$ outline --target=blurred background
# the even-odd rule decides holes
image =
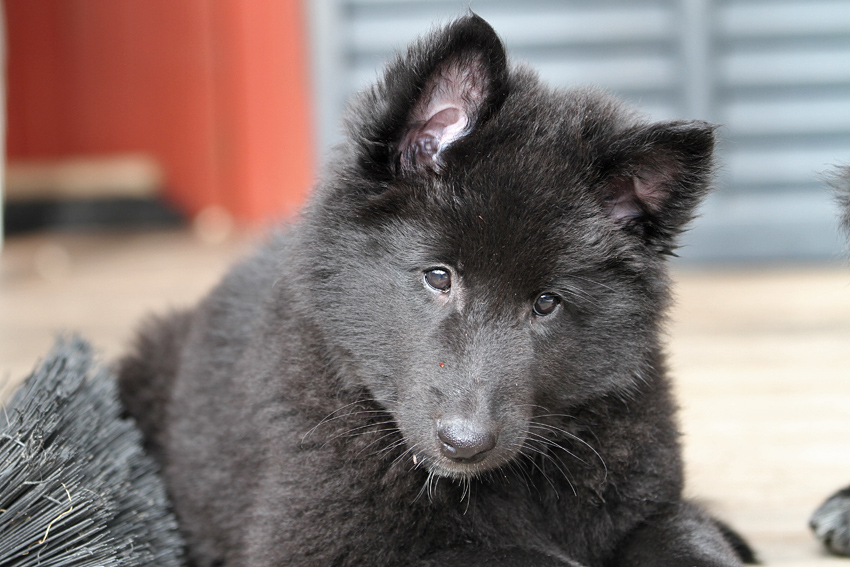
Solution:
[[[718,188],[702,209],[674,264],[677,303],[671,317],[669,349],[681,405],[689,492],[743,531],[768,564],[800,567],[843,562],[825,556],[806,528],[807,516],[826,495],[850,481],[850,274],[846,241],[837,228],[838,211],[825,178],[836,164],[850,164],[850,1],[841,0],[4,0],[6,138],[4,187],[0,190],[4,240],[0,260],[0,401],[33,366],[58,332],[82,332],[109,362],[126,349],[136,324],[146,313],[191,305],[206,293],[233,260],[246,253],[272,220],[296,214],[331,147],[341,139],[340,118],[350,94],[375,80],[386,58],[434,25],[472,9],[490,21],[503,38],[512,57],[537,67],[543,79],[557,86],[600,84],[634,103],[653,119],[698,118],[721,123]]]
[[[834,164],[850,162],[850,4],[845,0],[478,0],[470,1],[346,0],[287,1],[259,0],[6,0],[8,59],[6,234],[41,224],[166,222],[174,217],[193,218],[205,210],[213,219],[231,218],[240,224],[266,221],[293,212],[302,201],[328,148],[340,140],[340,117],[351,93],[374,81],[387,57],[433,25],[472,9],[490,21],[502,35],[514,59],[530,62],[547,82],[560,86],[599,84],[633,102],[654,119],[701,118],[722,124],[719,191],[705,204],[702,220],[687,238],[683,258],[696,261],[834,260],[840,249],[833,204],[822,175]],[[155,208],[148,198],[155,195],[169,210]]]

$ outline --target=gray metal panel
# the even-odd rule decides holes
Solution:
[[[704,218],[688,238],[693,244],[692,258],[727,259],[837,258],[842,248],[836,225],[836,207],[822,176],[833,164],[850,161],[850,3],[844,1],[726,0],[715,2],[713,107],[716,120],[724,125],[721,179],[722,192],[706,205]]]
[[[334,5],[333,9],[314,10],[314,18],[322,12],[334,14],[339,24],[327,28],[333,35],[331,41],[340,45],[334,80],[342,96],[324,98],[338,101],[337,116],[342,112],[345,98],[375,81],[384,62],[413,39],[432,28],[472,9],[491,23],[503,38],[513,58],[533,65],[545,80],[556,86],[598,84],[644,103],[644,109],[656,118],[681,116],[682,66],[677,47],[680,40],[678,28],[678,3],[674,0],[602,0],[595,2],[552,0],[531,0],[524,2],[493,0],[415,2],[407,0],[320,0],[317,4]],[[338,128],[329,126],[329,121],[323,120],[320,141],[323,152],[339,139]],[[312,29],[320,31],[323,27],[314,25]]]
[[[513,59],[528,61],[547,82],[560,87],[592,83],[611,90],[636,104],[653,119],[700,118],[721,122],[720,191],[709,200],[695,229],[687,236],[683,257],[695,260],[738,260],[837,257],[841,245],[835,227],[836,210],[820,174],[833,164],[850,162],[850,2],[844,0],[528,0],[517,2],[507,0],[319,0],[311,2],[321,151],[340,139],[338,123],[347,98],[356,90],[374,82],[387,58],[436,24],[443,23],[471,9],[491,22],[505,41]]]
[[[718,27],[723,35],[741,38],[791,38],[804,36],[817,37],[832,35],[846,36],[850,31],[850,4],[845,0],[774,0],[725,1],[719,15]]]

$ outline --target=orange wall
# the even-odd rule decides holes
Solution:
[[[139,151],[151,153],[163,163],[168,182],[166,198],[191,215],[212,204],[227,207],[239,220],[256,222],[291,212],[299,205],[313,180],[312,125],[309,102],[305,22],[302,3],[294,0],[5,0],[9,48],[8,77],[8,155],[10,160]]]

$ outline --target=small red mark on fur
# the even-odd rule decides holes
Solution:
[[[443,362],[439,362],[439,365],[442,369],[445,365],[445,363]]]

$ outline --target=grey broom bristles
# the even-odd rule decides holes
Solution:
[[[183,565],[182,542],[155,463],[142,451],[141,434],[132,421],[123,419],[112,374],[94,365],[92,348],[81,338],[60,339],[44,361],[31,374],[0,413],[0,565],[7,567],[117,567],[140,566],[178,567]]]

